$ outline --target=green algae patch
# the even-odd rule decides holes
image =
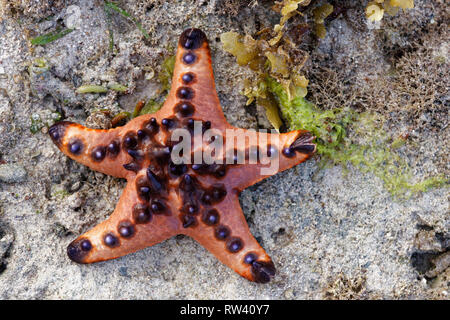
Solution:
[[[127,86],[115,83],[108,85],[108,89],[119,92],[126,93],[128,92],[128,88]]]
[[[83,85],[79,87],[76,90],[77,93],[85,94],[86,93],[105,93],[109,90],[107,88],[99,85]]]
[[[50,69],[50,67],[48,64],[47,60],[45,58],[39,57],[41,58],[37,58],[32,61],[31,62],[28,67],[28,71],[30,75],[32,74],[39,75],[43,73],[44,73]]]
[[[75,29],[64,29],[64,30],[53,32],[36,37],[30,40],[30,41],[32,45],[44,45],[50,43],[59,39],[72,32]]]
[[[161,66],[161,70],[158,75],[158,79],[162,86],[161,92],[166,92],[170,91],[172,78],[175,64],[175,55],[169,55],[169,56],[165,58]]]
[[[30,123],[31,121],[30,130],[33,135],[34,134],[38,132],[45,127],[49,127],[58,121],[59,121],[63,118],[62,117],[60,113],[55,111],[46,110],[42,112],[42,115],[35,113],[30,116]]]
[[[67,190],[61,189],[60,190],[56,190],[51,194],[52,198],[56,198],[61,200],[70,195],[70,194]]]
[[[301,96],[294,96],[290,98],[284,87],[272,78],[266,78],[267,89],[275,98],[279,105],[283,117],[289,124],[291,130],[309,130],[316,136],[317,152],[322,158],[323,166],[328,163],[346,166],[350,163],[362,172],[373,174],[382,180],[386,189],[393,195],[399,198],[406,198],[417,192],[424,192],[431,188],[442,186],[448,183],[448,179],[443,175],[428,178],[418,182],[414,182],[414,175],[406,160],[395,151],[406,141],[401,138],[393,140],[383,129],[383,119],[378,115],[366,112],[358,113],[348,108],[341,108],[330,110],[321,110]],[[347,132],[352,131],[351,137]]]
[[[81,94],[94,93],[107,93],[109,89],[110,90],[111,90],[122,93],[128,93],[128,88],[127,86],[115,83],[111,83],[113,84],[108,84],[107,87],[99,85],[82,85],[76,89],[76,92]]]
[[[345,128],[352,119],[353,114],[348,109],[324,110],[320,110],[312,103],[307,101],[304,97],[296,95],[290,97],[282,85],[272,78],[268,77],[266,80],[268,91],[273,94],[280,108],[283,117],[289,124],[291,128],[295,130],[299,129],[311,131],[316,137],[317,149],[319,154],[325,155],[331,158],[337,158],[335,153],[343,141],[346,134]]]
[[[30,129],[31,133],[35,134],[36,133],[44,127],[44,125],[39,115],[35,114],[30,117],[31,123]]]
[[[139,115],[148,114],[154,113],[160,109],[163,103],[161,102],[159,102],[154,99],[149,99],[139,113]]]

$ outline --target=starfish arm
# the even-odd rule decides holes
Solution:
[[[201,222],[197,225],[193,227],[185,229],[184,233],[192,237],[223,263],[248,280],[263,283],[269,282],[275,274],[275,268],[271,259],[253,236],[250,231],[239,203],[238,195],[235,193],[229,195],[220,203],[209,209],[205,208],[200,218]]]
[[[185,114],[182,116],[193,115],[193,119],[208,119],[212,124],[212,126],[219,129],[228,125],[222,110],[216,91],[211,59],[210,50],[206,36],[200,29],[187,29],[180,37],[177,50],[171,90],[162,109],[170,109],[170,113],[179,113],[181,108],[185,108]]]
[[[234,135],[247,140],[242,144],[238,143],[237,150],[244,156],[245,164],[231,165],[226,179],[240,191],[257,182],[263,179],[290,168],[310,158],[316,150],[316,146],[311,142],[314,138],[309,131],[302,130],[298,130],[280,134],[272,133],[273,134],[257,132],[252,130],[235,129]],[[252,165],[251,161],[252,155],[255,161]]]
[[[147,202],[140,200],[136,188],[136,184],[129,181],[126,186],[114,211],[110,217],[70,243],[67,249],[68,256],[72,260],[79,263],[90,263],[117,258],[158,243],[163,241],[177,234],[180,226],[179,219],[169,214],[155,214],[149,207]]]
[[[55,124],[49,129],[49,133],[53,141],[62,152],[74,160],[83,164],[94,170],[113,176],[122,178],[126,176],[127,171],[120,163],[126,163],[126,159],[128,155],[121,151],[121,138],[120,136],[121,128],[107,130],[95,129],[90,129],[75,123],[66,121],[62,121]]]

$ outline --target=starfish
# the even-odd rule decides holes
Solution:
[[[200,29],[187,29],[180,36],[176,57],[171,90],[162,108],[155,113],[136,117],[123,126],[107,130],[91,129],[72,122],[62,121],[51,126],[49,134],[54,143],[64,154],[96,171],[128,180],[127,184],[114,211],[110,217],[70,243],[67,249],[69,258],[78,263],[92,263],[116,258],[156,244],[180,233],[192,237],[221,261],[246,279],[261,283],[269,282],[275,276],[275,268],[272,260],[251,234],[239,203],[239,194],[245,188],[267,177],[261,170],[269,166],[261,162],[249,163],[252,155],[260,158],[277,156],[277,168],[272,174],[288,169],[306,160],[315,152],[314,137],[307,131],[299,130],[281,134],[257,132],[233,127],[226,121],[215,88],[210,51],[206,36]],[[176,129],[184,129],[194,135],[189,144],[193,146],[190,155],[197,151],[210,149],[211,143],[226,140],[227,144],[235,138],[230,133],[248,140],[232,149],[232,163],[207,163],[202,159],[192,164],[188,161],[176,163],[171,155],[177,145],[172,136]],[[214,131],[214,135],[204,138],[209,129]],[[244,163],[237,161],[244,157]]]

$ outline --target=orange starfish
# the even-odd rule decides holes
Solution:
[[[247,163],[252,153],[261,159],[266,156],[277,156],[277,168],[272,174],[285,170],[308,159],[315,151],[312,135],[306,131],[296,131],[280,134],[267,134],[233,127],[225,120],[215,88],[210,52],[205,34],[197,29],[188,29],[182,33],[179,41],[171,90],[162,108],[156,113],[137,117],[124,126],[108,130],[94,130],[66,121],[58,122],[50,128],[49,133],[53,141],[61,151],[71,158],[97,171],[127,180],[127,184],[113,213],[109,218],[70,243],[67,250],[70,259],[79,263],[89,263],[116,258],[155,244],[178,234],[188,235],[196,240],[225,264],[249,280],[264,283],[269,281],[275,274],[274,264],[250,232],[237,197],[243,189],[267,177],[261,170],[269,166],[260,161],[255,164]],[[243,145],[232,148],[232,163],[215,163],[195,162],[174,163],[172,152],[177,144],[171,140],[173,132],[181,128],[194,133],[191,156],[197,150],[207,150],[213,141],[226,140],[227,144],[236,138],[229,134],[247,137]],[[201,134],[209,129],[215,129],[215,134],[207,139],[203,136],[198,145],[194,127],[199,123]],[[242,156],[247,162],[243,163],[236,161]]]

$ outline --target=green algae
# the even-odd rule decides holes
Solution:
[[[86,93],[105,93],[109,90],[106,87],[98,85],[83,85],[79,87],[76,90],[77,93],[85,94]]]
[[[108,6],[107,6],[105,2],[104,7],[104,9],[106,20],[108,32],[109,42],[109,49],[110,53],[114,53],[114,31],[112,25],[112,9]]]
[[[141,110],[138,115],[149,114],[154,113],[160,109],[163,103],[154,99],[148,99],[144,106]]]
[[[99,85],[82,85],[76,89],[76,92],[81,94],[92,93],[105,93],[109,91],[107,90],[111,90],[123,93],[127,93],[128,91],[128,87],[124,85],[115,83],[111,83],[113,84],[108,84],[107,87]]]
[[[44,58],[40,57],[35,59],[29,64],[28,69],[29,74],[32,74],[39,75],[43,73],[44,73],[50,69],[50,67],[47,60]]]
[[[60,30],[42,35],[41,35],[30,40],[31,44],[34,45],[44,45],[50,43],[59,39],[72,32],[75,29],[63,29],[65,30]]]
[[[171,82],[173,74],[175,63],[175,55],[168,55],[164,60],[161,66],[161,70],[158,75],[159,82],[161,83],[162,87],[162,92],[169,92],[171,87]]]
[[[30,131],[34,134],[36,133],[44,127],[44,125],[39,115],[35,114],[33,114],[30,118],[31,122]]]
[[[367,112],[358,113],[348,108],[339,108],[331,110],[321,110],[303,97],[294,95],[290,98],[284,87],[273,78],[267,77],[265,81],[269,92],[274,95],[283,117],[288,123],[291,130],[309,130],[316,136],[317,152],[325,163],[337,164],[346,167],[349,163],[364,173],[372,173],[383,181],[385,188],[393,195],[399,198],[406,198],[417,192],[423,192],[435,187],[443,186],[448,183],[448,179],[443,175],[434,176],[417,182],[407,161],[395,151],[407,142],[401,138],[393,140],[383,129],[384,119],[379,115]],[[349,131],[353,132],[350,138]]]
[[[42,117],[38,114],[32,114],[30,117],[31,124],[29,128],[32,134],[39,132],[42,128],[46,127],[50,127],[52,125],[56,122],[62,119],[62,115],[59,112],[47,110]]]
[[[115,91],[124,93],[128,92],[128,87],[126,85],[116,84],[118,83],[108,84],[108,89]]]
[[[63,199],[71,194],[66,190],[62,189],[61,190],[57,190],[52,193],[52,197],[54,198]]]

